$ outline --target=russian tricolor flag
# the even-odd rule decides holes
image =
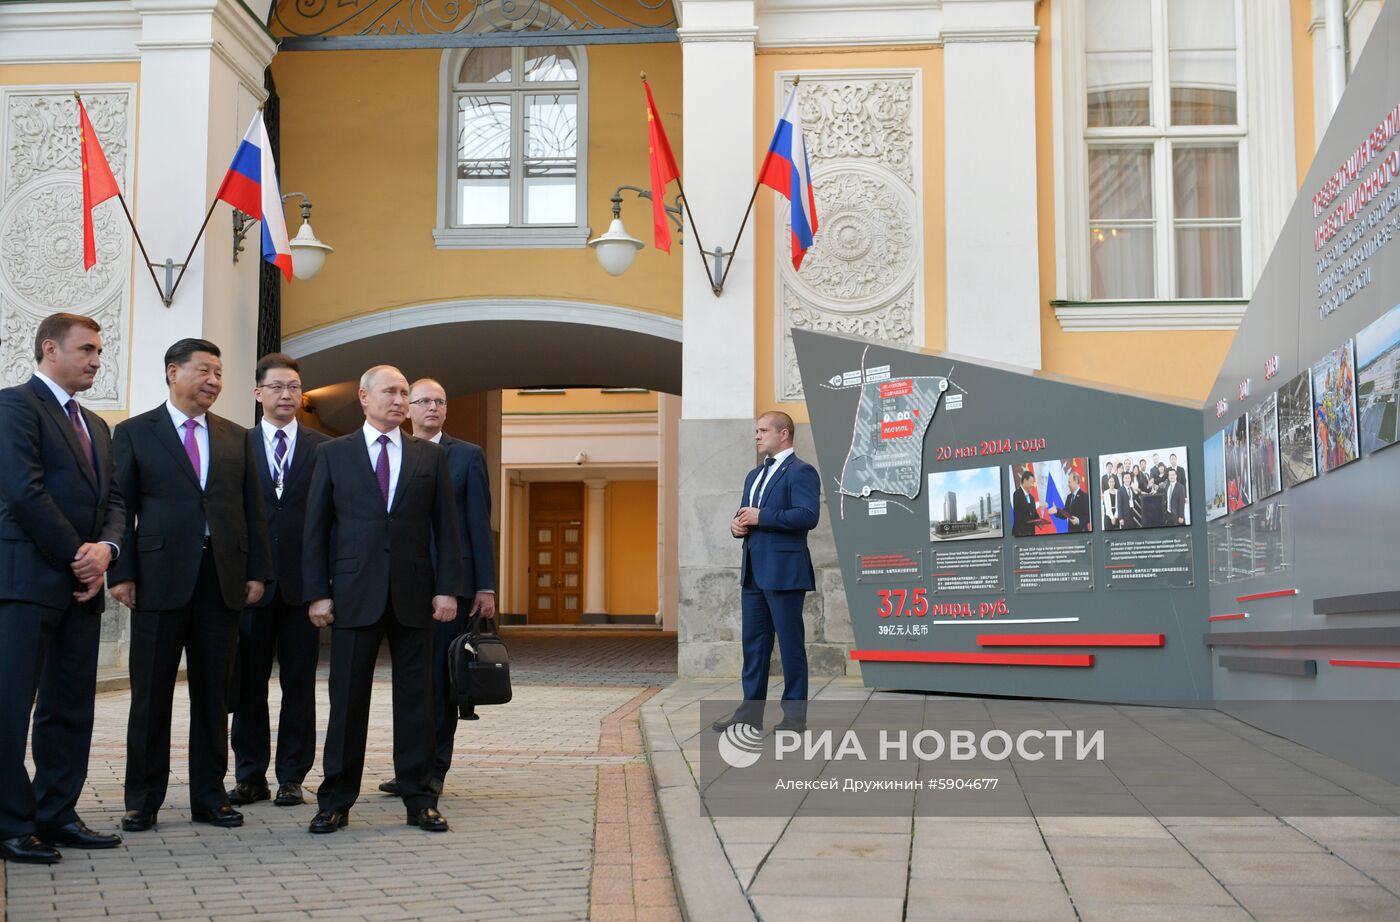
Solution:
[[[230,167],[216,194],[216,200],[223,200],[253,218],[261,221],[262,258],[280,268],[288,282],[292,280],[292,260],[279,186],[271,149],[261,110],[254,117],[238,147]]]
[[[799,269],[806,251],[811,247],[818,224],[813,189],[797,99],[798,93],[796,86],[789,96],[759,173],[759,184],[768,186],[790,200],[791,249],[794,268]]]

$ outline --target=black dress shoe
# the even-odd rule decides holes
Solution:
[[[0,855],[6,862],[50,865],[61,861],[62,857],[58,850],[40,840],[32,833],[0,841]]]
[[[806,721],[795,718],[785,718],[776,725],[775,730],[782,730],[800,733],[805,733],[807,729]]]
[[[429,807],[415,813],[407,814],[406,825],[415,826],[426,831],[437,832],[445,832],[449,830],[448,822],[435,808]]]
[[[378,785],[378,789],[384,793],[395,796],[401,796],[401,791],[397,779],[382,782]]]
[[[213,811],[201,810],[193,810],[191,814],[191,822],[214,825],[223,828],[229,828],[242,827],[244,818],[242,814],[235,810],[230,805],[224,804]]]
[[[297,783],[280,784],[274,801],[275,805],[281,807],[305,804],[304,794],[302,785]]]
[[[120,825],[123,831],[130,832],[138,832],[150,830],[157,824],[157,812],[147,812],[136,810],[130,810],[125,813]]]
[[[334,811],[320,810],[313,818],[309,826],[309,832],[313,834],[326,834],[333,833],[347,826],[348,822],[348,813],[340,811]]]
[[[272,795],[267,784],[257,785],[242,783],[238,783],[227,792],[230,804],[240,806],[270,799]]]
[[[37,835],[44,842],[52,846],[63,846],[91,850],[117,848],[122,842],[121,835],[101,833],[92,830],[81,819],[65,825],[41,831]]]
[[[715,721],[711,726],[713,731],[723,733],[732,726],[743,724],[753,726],[755,730],[762,730],[762,724],[753,724],[746,720],[740,718],[737,713]]]

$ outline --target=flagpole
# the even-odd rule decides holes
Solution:
[[[195,238],[170,291],[164,299],[166,306],[170,305],[197,246],[219,200],[216,198],[211,204]]]
[[[734,243],[731,248],[731,257],[722,274],[719,282],[718,289],[722,289],[734,261],[733,254],[737,252],[737,248],[746,226],[758,192],[762,185],[761,176],[756,182],[739,229],[736,235]],[[793,93],[795,93],[800,82],[800,73],[794,77]],[[794,194],[800,194],[794,191]]]
[[[122,207],[147,267],[153,282],[159,294],[164,298],[164,295],[143,242],[136,228],[131,214],[122,194],[119,191],[117,197]]]

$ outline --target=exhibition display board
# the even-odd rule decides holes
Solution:
[[[1096,700],[1203,702],[1210,698],[1209,665],[1200,640],[1208,600],[1201,554],[1205,535],[1199,415],[1197,408],[945,356],[924,354],[843,337],[797,330],[793,333],[853,624],[856,658],[869,685],[957,692]]]

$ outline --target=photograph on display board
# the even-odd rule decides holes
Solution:
[[[1009,480],[1012,493],[1012,534],[1017,537],[1092,532],[1093,505],[1088,488],[1089,459],[1084,456],[1069,459],[1009,465]]]
[[[1277,425],[1279,436],[1281,480],[1283,488],[1290,488],[1316,476],[1311,380],[1310,372],[1304,371],[1282,386],[1277,393]]]
[[[1324,474],[1358,458],[1353,341],[1348,340],[1344,345],[1328,353],[1312,367],[1312,378],[1316,450],[1319,472]]]
[[[1251,488],[1249,464],[1248,416],[1244,413],[1224,431],[1224,444],[1227,511],[1233,512],[1252,503],[1250,492]]]
[[[929,474],[929,536],[933,542],[975,538],[1002,537],[1002,491],[999,466]]]
[[[1228,513],[1224,454],[1225,434],[1222,430],[1204,442],[1204,484],[1207,521],[1212,521]]]
[[[1187,454],[1184,446],[1113,452],[1099,457],[1099,502],[1104,530],[1168,527],[1190,524],[1189,482],[1186,463]]]
[[[1248,416],[1250,455],[1251,496],[1257,502],[1282,490],[1279,462],[1277,396],[1271,392]]]
[[[1395,443],[1398,438],[1400,407],[1396,402],[1400,397],[1400,306],[1396,306],[1380,318],[1357,333],[1355,340],[1357,369],[1357,396],[1361,452],[1368,454]]]

